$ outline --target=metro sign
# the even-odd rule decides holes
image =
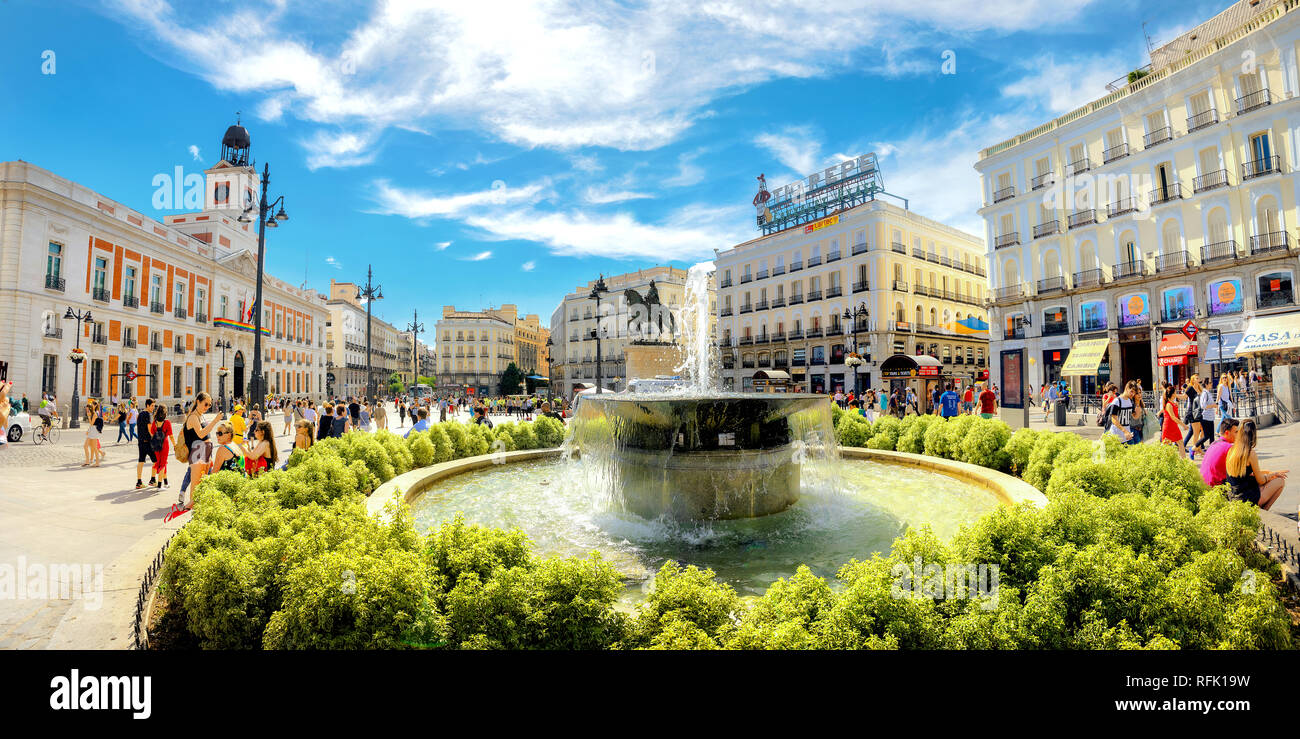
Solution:
[[[137,372],[133,370],[129,370],[126,374],[127,381],[134,381],[138,376]]]
[[[1189,320],[1181,327],[1181,331],[1190,341],[1196,341],[1198,332],[1198,328],[1193,320]]]

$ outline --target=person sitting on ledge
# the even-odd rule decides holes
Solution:
[[[1211,444],[1204,453],[1200,468],[1202,478],[1208,486],[1212,487],[1222,484],[1227,481],[1226,464],[1226,455],[1236,441],[1238,420],[1230,418],[1225,418],[1219,427],[1220,437]]]
[[[1267,511],[1281,494],[1285,485],[1287,470],[1269,472],[1261,468],[1256,452],[1257,430],[1254,420],[1245,420],[1240,426],[1235,443],[1227,453],[1225,465],[1230,490],[1228,496],[1230,500],[1241,500],[1250,502]]]

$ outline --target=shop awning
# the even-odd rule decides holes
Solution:
[[[1286,313],[1253,318],[1247,324],[1241,341],[1236,348],[1236,355],[1300,348],[1300,312]]]
[[[753,379],[757,380],[786,381],[790,381],[790,374],[781,370],[760,370],[754,374]]]
[[[1222,346],[1221,357],[1224,362],[1236,362],[1236,350],[1243,336],[1243,332],[1222,333]],[[1220,347],[1218,337],[1211,335],[1208,339],[1206,354],[1201,361],[1211,363],[1216,363],[1220,361]]]
[[[1110,340],[1105,338],[1080,340],[1073,344],[1060,372],[1061,376],[1093,376],[1097,374],[1100,364],[1106,357]]]
[[[894,354],[883,361],[880,366],[882,377],[886,379],[905,379],[913,377],[930,377],[937,378],[943,376],[943,363],[937,359],[928,355]]]

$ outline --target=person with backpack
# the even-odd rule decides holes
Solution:
[[[172,427],[167,417],[167,412],[164,404],[157,404],[150,427],[150,442],[155,452],[156,458],[150,476],[157,479],[156,488],[169,487],[167,472],[170,450],[170,440],[172,432]]]
[[[1142,423],[1139,408],[1140,401],[1135,398],[1135,393],[1141,392],[1135,389],[1135,383],[1131,380],[1125,387],[1124,391],[1111,402],[1102,413],[1102,425],[1122,440],[1124,444],[1134,445],[1142,442]]]

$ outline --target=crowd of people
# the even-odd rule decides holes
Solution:
[[[985,418],[991,418],[997,413],[997,385],[983,382],[961,386],[952,381],[941,385],[937,383],[930,393],[929,413],[949,419],[961,415],[979,415]],[[859,397],[853,390],[846,393],[839,389],[833,396],[833,401],[843,409],[859,414],[869,422],[874,422],[877,413],[902,418],[910,414],[921,415],[920,400],[914,388],[909,387],[895,387],[889,390],[869,388],[863,391]]]

